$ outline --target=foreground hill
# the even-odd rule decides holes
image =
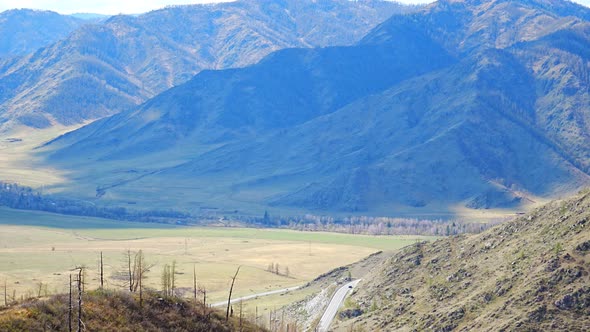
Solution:
[[[16,56],[20,56],[32,53],[38,49],[52,44],[57,41],[65,37],[85,23],[85,20],[48,11],[41,11],[35,10],[23,9],[21,10],[9,10],[0,13],[0,59],[4,59]]]
[[[91,199],[97,194],[104,199],[123,201],[133,197],[138,203],[196,209],[204,206],[260,213],[269,208],[288,213],[307,211],[358,213],[378,215],[403,213],[448,215],[464,209],[519,208],[548,197],[568,193],[590,183],[590,84],[588,70],[590,63],[590,9],[565,1],[465,1],[439,1],[414,14],[392,16],[354,46],[283,50],[270,55],[257,64],[243,69],[202,72],[186,84],[170,89],[137,108],[100,121],[59,138],[46,147],[52,165],[69,170],[73,181],[65,191]]]
[[[154,294],[147,294],[141,307],[136,297],[127,293],[107,291],[93,291],[83,294],[83,314],[82,318],[84,330],[93,331],[264,331],[245,320],[241,322],[235,317],[226,322],[224,313],[219,310],[204,307],[200,304],[196,305],[192,302],[177,298],[162,298]],[[67,295],[58,295],[46,300],[30,300],[24,303],[0,310],[0,331],[68,331],[68,306],[69,300]],[[77,330],[78,318],[77,296],[74,301],[72,329]]]
[[[407,248],[390,258],[363,279],[352,299],[365,313],[353,320],[355,326],[392,331],[430,330],[437,331],[551,331],[585,331],[590,325],[590,193],[563,201],[556,201],[534,211],[530,214],[503,224],[481,234],[447,238],[431,243],[420,243]]]
[[[56,124],[71,125],[113,114],[137,105],[160,92],[185,82],[201,70],[238,67],[253,63],[275,50],[291,47],[313,47],[333,45],[345,45],[355,43],[371,29],[392,15],[412,8],[387,1],[372,0],[362,1],[333,0],[319,1],[303,0],[267,1],[246,0],[236,2],[202,5],[174,6],[137,16],[113,16],[103,23],[85,25],[64,39],[27,56],[0,62],[0,131],[20,126],[43,128]]]

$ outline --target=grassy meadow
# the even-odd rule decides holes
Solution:
[[[393,250],[423,239],[419,237],[379,237],[341,234],[301,232],[285,230],[187,227],[119,222],[101,219],[58,215],[40,212],[20,211],[0,208],[0,283],[6,280],[9,297],[15,294],[17,298],[37,295],[41,287],[41,293],[59,293],[67,291],[68,276],[76,266],[85,266],[87,270],[87,287],[98,288],[98,272],[99,253],[103,251],[107,288],[124,288],[125,281],[120,274],[125,271],[125,250],[143,250],[147,263],[154,264],[147,278],[148,287],[159,289],[161,272],[164,265],[176,261],[177,269],[176,283],[180,290],[189,294],[192,287],[193,269],[195,267],[199,286],[206,288],[209,301],[214,302],[225,299],[230,279],[238,266],[243,266],[236,282],[235,297],[303,284],[331,269],[354,262],[378,250]],[[290,276],[278,275],[266,271],[270,263],[279,263],[281,272],[288,266]]]

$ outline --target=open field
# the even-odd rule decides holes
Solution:
[[[98,286],[97,270],[100,250],[104,252],[105,272],[108,287],[122,287],[125,281],[116,275],[125,269],[125,250],[143,250],[148,263],[154,264],[147,281],[150,287],[160,288],[160,274],[164,265],[177,261],[177,286],[187,293],[192,286],[192,270],[196,268],[199,286],[205,287],[210,301],[221,301],[226,295],[230,277],[238,266],[243,266],[236,282],[235,297],[303,284],[333,268],[354,262],[378,250],[393,250],[426,238],[420,237],[379,237],[324,233],[315,233],[280,230],[178,227],[165,225],[128,223],[99,219],[56,215],[45,213],[2,209],[0,211],[0,282],[6,280],[9,296],[15,291],[17,297],[37,294],[41,282],[50,293],[65,292],[67,285],[68,275],[73,268],[82,265],[88,267],[87,287],[94,288]],[[290,276],[278,275],[265,271],[270,263],[279,263],[282,274],[289,267]],[[273,300],[273,305],[280,304]]]
[[[0,134],[0,180],[7,182],[16,182],[20,184],[41,189],[49,189],[56,184],[63,184],[66,180],[67,174],[61,170],[49,166],[43,165],[42,160],[36,153],[35,148],[47,142],[64,133],[78,128],[79,126],[64,127],[62,126],[56,126],[49,129],[36,129],[28,128]]]

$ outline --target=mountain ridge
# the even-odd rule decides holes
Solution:
[[[157,183],[179,197],[184,196],[173,189],[178,181],[193,187],[189,194],[205,204],[243,207],[247,210],[308,211],[316,212],[390,214],[421,211],[448,214],[457,209],[521,209],[540,200],[571,193],[590,182],[587,166],[590,155],[587,132],[590,119],[587,47],[590,43],[589,23],[576,17],[547,11],[544,1],[469,1],[456,3],[442,2],[433,4],[415,14],[396,15],[374,29],[356,45],[345,48],[279,51],[248,68],[217,72],[203,72],[185,84],[156,97],[139,108],[68,134],[47,147],[55,165],[69,164],[78,180],[88,181],[86,195],[92,195],[92,186],[110,187],[114,195],[125,195]],[[145,177],[128,179],[113,174],[89,178],[84,169],[95,162],[116,170],[148,161],[153,166],[140,168]],[[477,34],[466,33],[491,20],[497,22],[479,33],[490,37],[479,47],[468,46]],[[472,15],[486,5],[490,13],[513,13],[514,17]],[[531,36],[524,33],[542,22],[554,22]],[[508,29],[518,21],[514,30],[494,35],[493,30]],[[157,152],[171,157],[156,159]],[[575,11],[588,12],[573,4]],[[123,138],[122,133],[132,133],[129,139]],[[88,159],[77,158],[86,151]],[[315,73],[310,81],[306,73]]]
[[[251,1],[172,7],[150,12],[139,16],[114,16],[99,24],[88,24],[75,31],[67,38],[27,56],[0,62],[0,121],[5,131],[20,125],[36,128],[43,128],[56,124],[76,124],[110,115],[135,106],[160,92],[186,81],[203,69],[238,67],[253,63],[273,51],[287,47],[320,46],[353,43],[372,27],[394,13],[413,9],[395,3],[369,0],[358,2],[339,0],[320,2],[290,0],[277,3]],[[333,17],[329,12],[333,10],[343,15]],[[274,20],[282,15],[281,20]]]
[[[70,33],[84,24],[86,21],[73,17],[59,14],[51,11],[24,9],[15,9],[0,12],[0,59],[4,59],[28,54],[33,52],[42,47],[47,46],[65,37]]]

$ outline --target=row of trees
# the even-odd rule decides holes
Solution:
[[[280,264],[278,263],[273,263],[275,262],[268,264],[266,271],[267,271],[274,274],[289,277],[290,275],[290,271],[288,266],[284,266],[286,267],[281,271]]]
[[[343,217],[323,216],[319,216],[308,214],[300,216],[290,217],[271,217],[266,211],[262,218],[253,218],[247,219],[248,224],[256,224],[265,227],[271,227],[286,228],[303,231],[323,231],[355,234],[378,235],[416,235],[447,236],[468,233],[480,233],[507,220],[507,218],[501,218],[483,223],[471,222],[460,220],[427,219],[405,218],[378,217],[358,216]]]
[[[71,215],[98,217],[117,220],[146,222],[187,223],[192,220],[189,214],[182,212],[170,210],[154,210],[146,211],[130,210],[123,207],[102,207],[90,202],[49,196],[45,196],[29,187],[11,183],[0,182],[0,206],[6,206],[15,209],[43,211]]]
[[[356,216],[343,217],[321,216],[308,214],[300,216],[282,217],[283,216],[271,217],[267,211],[262,217],[232,216],[239,223],[243,223],[247,226],[278,227],[306,231],[324,231],[355,234],[382,235],[421,235],[444,236],[468,233],[479,233],[507,220],[502,218],[484,223],[467,222],[460,220],[401,218]],[[100,217],[118,220],[150,222],[179,223],[183,224],[194,223],[202,219],[187,213],[169,210],[165,211],[143,211],[131,210],[121,207],[101,207],[90,202],[45,196],[28,187],[16,184],[0,182],[0,206],[6,206],[17,209],[36,210],[73,215]]]

